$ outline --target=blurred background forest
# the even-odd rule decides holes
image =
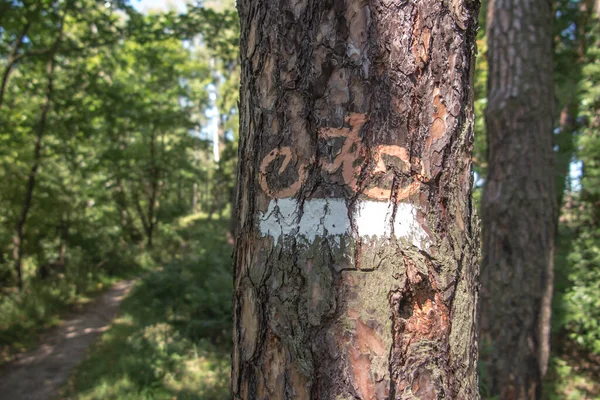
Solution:
[[[83,399],[126,398],[163,399],[177,398],[228,399],[231,329],[231,216],[237,152],[238,125],[237,108],[239,80],[238,23],[234,0],[190,4],[115,0],[1,0],[0,11],[0,365],[36,344],[39,334],[84,305],[118,280],[139,276],[137,286],[123,304],[120,315],[63,389],[64,397]],[[556,179],[561,209],[555,266],[556,272],[552,334],[553,355],[544,393],[547,399],[600,399],[600,23],[589,0],[557,0],[554,25]],[[478,205],[487,174],[485,121],[487,69],[485,32],[487,12],[485,1],[481,10],[475,90],[476,97],[475,200]],[[485,398],[485,376],[483,372],[482,391]]]

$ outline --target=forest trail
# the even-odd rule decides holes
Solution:
[[[0,400],[48,400],[56,397],[61,386],[65,383],[73,369],[85,358],[88,349],[101,334],[109,328],[119,309],[121,302],[126,296],[136,280],[128,280],[117,283],[109,290],[96,299],[80,313],[71,317],[55,328],[43,335],[37,348],[22,354],[15,360],[5,365],[0,368]]]

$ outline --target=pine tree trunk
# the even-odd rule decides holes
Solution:
[[[235,255],[234,336],[232,387],[234,399],[478,399],[476,316],[478,265],[478,224],[473,221],[471,203],[472,83],[478,3],[464,0],[407,2],[399,0],[261,1],[239,0],[242,72],[238,182],[238,229]]]
[[[556,220],[555,169],[553,146],[553,122],[552,25],[553,13],[550,1],[544,0],[525,2],[514,0],[493,0],[488,25],[489,62],[488,105],[486,113],[489,150],[489,169],[483,199],[482,338],[490,349],[486,360],[491,394],[503,399],[538,399],[541,395],[541,381],[546,370],[549,354],[550,314],[553,278],[553,252]]]

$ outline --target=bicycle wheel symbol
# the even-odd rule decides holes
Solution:
[[[290,163],[295,158],[290,147],[286,145],[285,147],[277,148],[271,151],[262,161],[260,167],[260,185],[264,192],[273,198],[284,198],[291,197],[297,194],[302,185],[306,179],[307,175],[307,165],[303,163],[299,164],[297,172],[298,178],[288,186],[280,189],[272,189],[267,182],[267,178],[269,167],[273,162],[282,157],[283,157],[283,161],[277,173],[280,176],[287,170]]]

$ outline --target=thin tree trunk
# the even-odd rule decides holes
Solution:
[[[178,207],[184,207],[183,192],[183,179],[181,175],[177,177],[177,203]]]
[[[573,156],[575,152],[575,136],[577,128],[576,118],[579,108],[578,99],[572,99],[568,104],[563,107],[560,114],[560,122],[559,131],[556,135],[556,145],[559,147],[556,155],[556,183],[557,209],[559,214],[561,208],[570,171],[570,166],[573,160]],[[579,65],[575,67],[579,70]]]
[[[232,389],[234,399],[478,399],[476,317],[478,261],[478,224],[472,219],[471,192],[472,183],[471,154],[473,136],[472,85],[478,3],[467,1],[337,1],[293,2],[240,0],[242,80],[240,106],[240,152],[238,172],[238,229],[235,255],[234,334]]]
[[[134,219],[131,214],[130,209],[130,201],[128,200],[127,191],[123,182],[123,174],[119,162],[112,164],[115,168],[115,177],[117,185],[117,192],[115,196],[115,202],[120,210],[120,215],[121,231],[124,238],[127,234],[133,243],[137,242],[138,238],[138,233],[134,223]],[[120,150],[124,150],[126,147],[126,141],[122,133],[119,133],[117,138]],[[137,202],[135,206],[139,207],[139,199],[134,195],[134,202]],[[142,221],[143,228],[145,229],[143,214],[139,217]]]
[[[69,232],[71,220],[71,210],[68,210],[66,217],[61,223],[59,235],[59,256],[58,263],[63,266],[65,265],[69,239]]]
[[[192,210],[195,215],[198,211],[198,183],[194,181],[193,186],[192,209]]]
[[[575,151],[575,138],[578,128],[577,118],[579,114],[579,110],[580,98],[578,90],[568,90],[573,87],[577,87],[582,77],[582,69],[585,63],[585,56],[587,48],[586,37],[589,20],[592,14],[594,6],[594,0],[584,0],[579,2],[579,12],[575,22],[575,26],[574,33],[575,37],[573,45],[575,48],[576,60],[570,59],[569,69],[562,87],[567,87],[570,97],[566,99],[565,104],[560,114],[560,124],[558,133],[555,135],[558,148],[556,159],[556,188],[558,213],[560,214],[571,165]]]
[[[195,131],[196,133],[194,143],[194,164],[197,172],[199,169],[199,164],[200,164],[199,160],[200,158],[198,140],[199,142],[199,128],[197,125]],[[198,213],[198,196],[199,186],[196,178],[193,184],[193,188],[192,209],[194,214]]]
[[[22,267],[24,231],[31,205],[36,182],[37,174],[40,165],[42,145],[46,126],[47,118],[51,105],[52,100],[55,66],[56,62],[55,58],[61,41],[64,27],[64,22],[68,9],[65,9],[60,24],[56,39],[53,45],[46,65],[47,83],[44,100],[41,111],[40,120],[37,127],[36,138],[34,149],[34,161],[29,173],[21,213],[17,221],[13,241],[13,256],[15,260],[19,290],[23,290],[23,280]]]
[[[120,169],[121,168],[117,167],[117,179],[116,177],[118,191],[115,196],[115,204],[119,207],[120,213],[120,219],[121,231],[124,238],[128,234],[132,240],[133,238],[133,229],[134,229],[131,215],[129,211],[129,202],[127,198],[127,194],[120,175]]]
[[[136,194],[134,194],[134,204],[139,217],[147,239],[148,241],[149,224],[142,207],[139,197],[136,192]]]
[[[28,32],[31,25],[30,21],[27,21],[24,26],[22,31],[18,38],[12,51],[8,56],[7,60],[7,64],[2,74],[2,79],[0,85],[0,108],[1,110],[4,101],[4,97],[7,86],[8,80],[14,66],[19,59],[18,55],[19,51]]]
[[[152,131],[150,145],[151,170],[150,195],[148,200],[147,231],[147,242],[148,248],[152,248],[152,244],[155,221],[155,215],[154,217],[156,199],[158,187],[159,172],[156,163],[156,150],[155,146],[156,138],[154,131]]]
[[[551,3],[545,0],[534,0],[528,3],[516,0],[495,0],[490,3],[490,16],[488,20],[488,54],[489,66],[487,122],[489,157],[489,169],[482,202],[483,216],[482,311],[482,338],[491,350],[487,360],[490,393],[502,399],[540,399],[542,378],[546,371],[549,354],[550,314],[553,279],[553,261],[555,228],[557,212],[555,186],[555,162],[553,148],[553,116],[552,28],[553,12]]]

